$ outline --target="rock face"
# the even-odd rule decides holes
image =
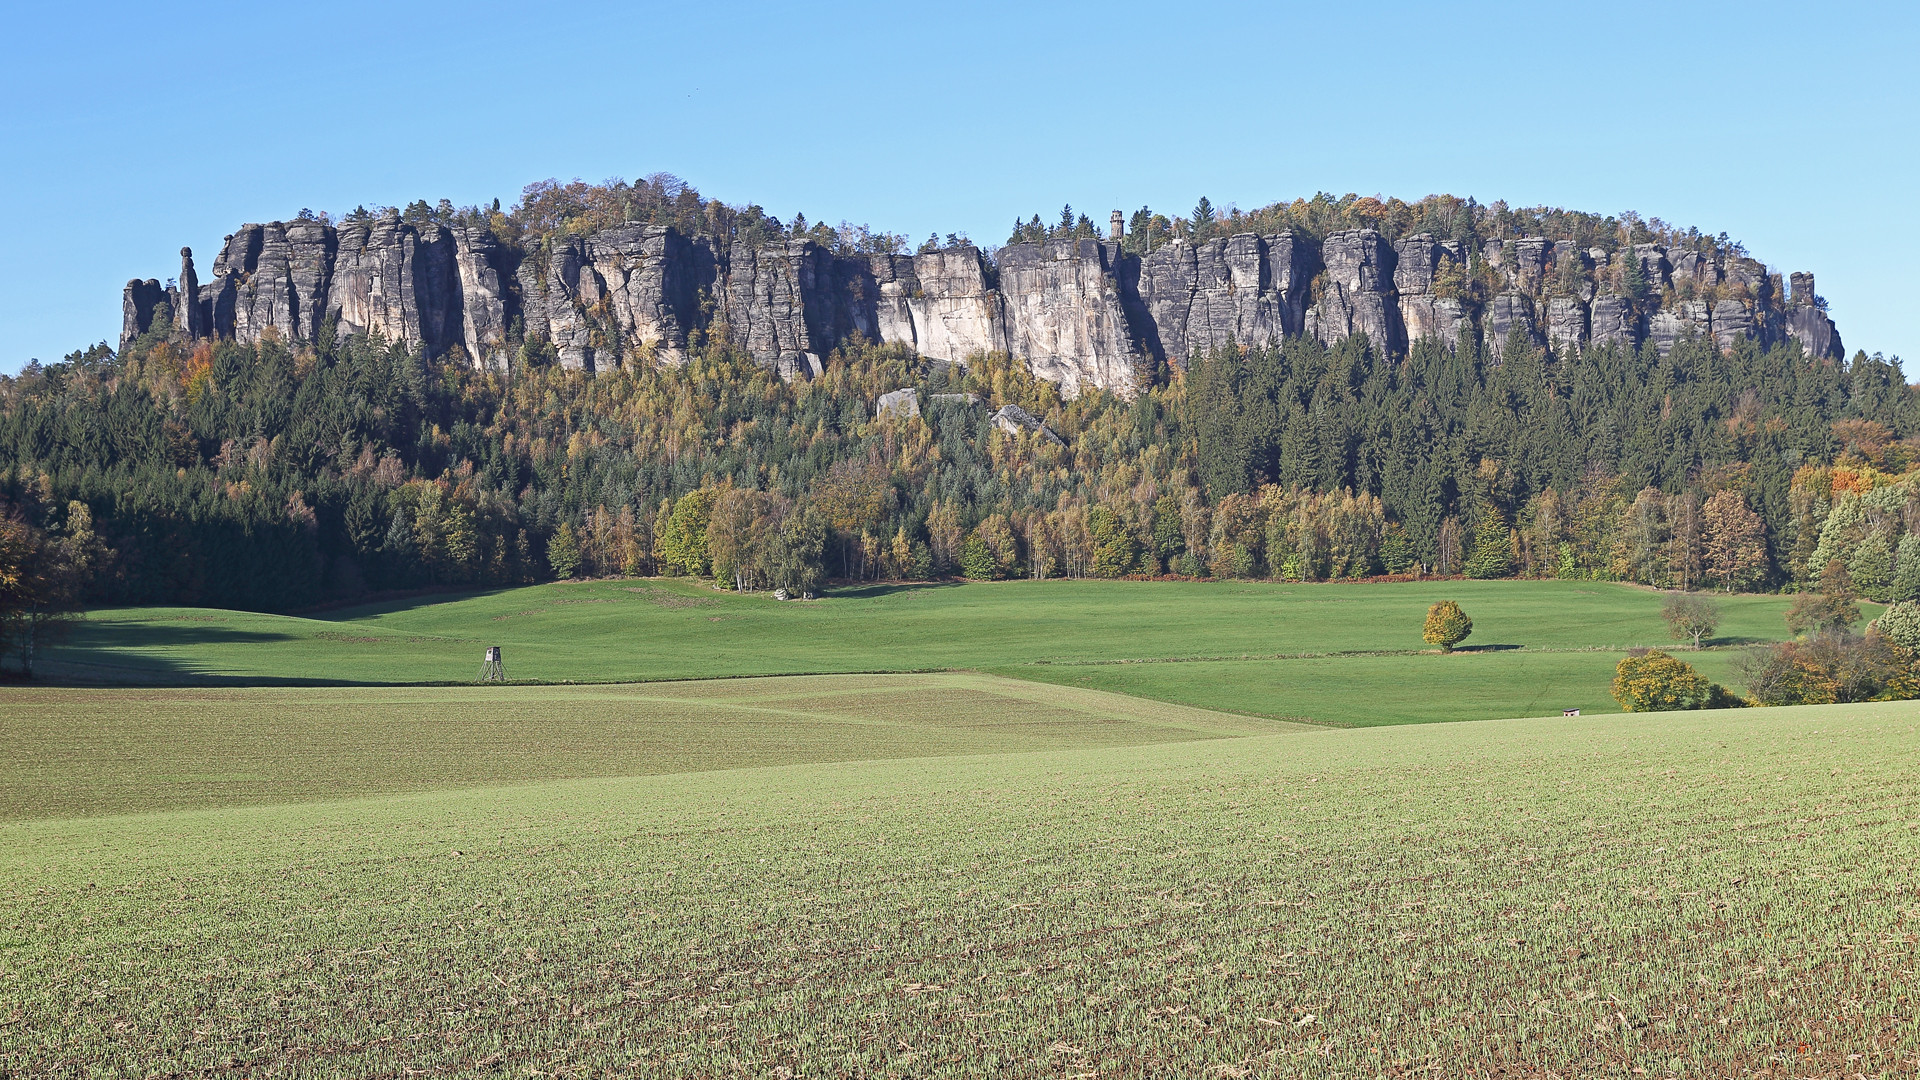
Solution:
[[[1392,352],[1405,348],[1405,335],[1393,297],[1394,251],[1377,232],[1369,229],[1333,233],[1321,244],[1322,270],[1314,306],[1307,316],[1306,332],[1330,344],[1354,334],[1363,334],[1380,350]]]
[[[962,361],[977,352],[1008,351],[1001,294],[989,283],[988,269],[982,254],[970,245],[951,249],[912,256],[873,256],[870,262],[876,293],[874,337],[881,342],[911,345],[921,356],[944,361]]]
[[[123,323],[120,339],[119,350],[124,351],[137,336],[151,328],[158,308],[169,299],[166,291],[157,279],[132,279],[125,286],[123,292]]]
[[[1229,342],[1258,347],[1303,332],[1313,270],[1304,246],[1290,234],[1263,236],[1244,234],[1197,244],[1176,241],[1141,258],[1123,261],[1122,295],[1136,299],[1129,306],[1129,319],[1139,327],[1138,337],[1154,359],[1183,367],[1194,352],[1219,347]]]
[[[878,417],[885,416],[894,416],[902,419],[920,416],[919,394],[915,388],[901,388],[880,395],[876,402],[874,415]]]
[[[1526,294],[1519,292],[1506,292],[1497,296],[1489,303],[1484,322],[1487,350],[1496,358],[1502,357],[1516,335],[1529,346],[1543,344],[1534,319],[1531,298]]]
[[[1791,275],[1791,301],[1787,318],[1787,333],[1799,342],[1806,353],[1815,356],[1844,357],[1844,350],[1837,330],[1825,311],[1825,303],[1815,294],[1815,279],[1812,273],[1797,272]]]
[[[1457,341],[1463,328],[1471,332],[1472,324],[1457,296],[1455,282],[1464,272],[1466,262],[1460,243],[1436,241],[1430,234],[1417,234],[1400,241],[1395,247],[1394,287],[1398,295],[1400,316],[1409,341],[1430,338],[1450,343]]]
[[[1007,298],[1006,317],[1009,353],[1024,358],[1034,373],[1072,391],[1084,384],[1131,394],[1143,372],[1144,352],[1131,335],[1131,325],[1122,307],[1112,262],[1116,249],[1092,240],[1063,240],[1039,244],[1014,245],[1002,250],[1000,268],[1002,294]]]
[[[1393,243],[1371,228],[1336,232],[1319,241],[1288,233],[1173,241],[1141,255],[1112,240],[1079,239],[1009,245],[992,260],[970,244],[912,255],[842,255],[807,240],[751,244],[639,223],[515,247],[474,219],[406,219],[391,211],[334,225],[312,220],[247,225],[226,239],[204,284],[185,248],[176,285],[136,278],[123,291],[123,348],[170,308],[175,337],[312,342],[324,333],[369,334],[432,355],[460,354],[478,367],[503,368],[520,345],[515,327],[569,368],[593,373],[629,363],[681,363],[699,335],[728,342],[788,378],[817,374],[831,351],[854,340],[903,345],[930,359],[959,363],[980,352],[1007,352],[1072,395],[1085,385],[1127,395],[1168,367],[1183,368],[1195,353],[1309,335],[1329,343],[1362,334],[1376,350],[1397,354],[1420,340],[1478,341],[1496,361],[1514,339],[1564,352],[1593,346],[1650,344],[1662,353],[1692,335],[1729,349],[1742,336],[1766,344],[1795,339],[1813,356],[1838,357],[1842,345],[1808,274],[1793,274],[1790,298],[1778,278],[1752,260],[1643,244],[1612,252],[1534,237],[1488,242],[1470,252],[1460,243],[1418,233]]]

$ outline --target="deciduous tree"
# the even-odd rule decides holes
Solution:
[[[1423,640],[1429,644],[1436,645],[1444,652],[1449,652],[1472,633],[1473,626],[1471,620],[1455,601],[1445,600],[1431,605],[1427,614],[1423,631]]]
[[[1695,593],[1680,593],[1669,596],[1663,606],[1662,614],[1674,639],[1682,641],[1690,640],[1694,650],[1700,650],[1702,638],[1712,635],[1719,624],[1720,614],[1718,606],[1702,595]]]

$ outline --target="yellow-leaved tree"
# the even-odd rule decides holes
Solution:
[[[1439,647],[1445,652],[1451,652],[1456,645],[1467,638],[1472,632],[1472,622],[1456,602],[1447,600],[1433,604],[1428,611],[1424,627],[1423,639],[1428,643]]]

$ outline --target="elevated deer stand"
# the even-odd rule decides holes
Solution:
[[[504,681],[504,673],[501,660],[501,649],[497,646],[487,647],[480,677],[481,681]]]

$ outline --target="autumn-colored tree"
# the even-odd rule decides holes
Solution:
[[[1757,587],[1765,577],[1767,557],[1764,525],[1760,517],[1748,507],[1743,497],[1735,491],[1723,490],[1710,497],[1702,508],[1702,568],[1705,580],[1729,592]]]
[[[1629,656],[1619,661],[1611,688],[1612,695],[1624,710],[1630,712],[1668,711],[1704,708],[1714,701],[1713,685],[1688,664],[1658,650],[1649,650],[1642,654]]]
[[[962,546],[966,535],[957,507],[953,502],[942,500],[935,503],[927,519],[927,531],[932,568],[935,573],[948,572],[958,566]]]
[[[879,454],[877,445],[865,458],[837,461],[827,472],[815,491],[814,504],[840,541],[842,577],[856,577],[853,555],[861,536],[882,522],[889,508],[892,494],[888,471]],[[861,566],[861,576],[865,576],[866,566]]]
[[[1423,631],[1423,639],[1426,643],[1438,646],[1443,652],[1451,652],[1456,645],[1471,635],[1473,627],[1471,620],[1454,600],[1444,600],[1431,605],[1427,614]]]
[[[1671,584],[1682,591],[1696,587],[1702,578],[1704,526],[1702,509],[1692,492],[1684,492],[1667,499],[1667,517],[1669,525],[1668,566]]]
[[[722,489],[715,500],[707,531],[708,553],[714,577],[721,582],[730,581],[734,589],[742,592],[773,587],[767,579],[763,557],[781,527],[790,508],[788,501],[777,494],[728,486]]]
[[[107,567],[114,554],[94,533],[92,513],[84,502],[69,501],[64,522],[42,529],[33,524],[23,510],[0,498],[0,660],[11,655],[30,678],[38,652],[57,637],[78,613],[92,576]]]
[[[1920,696],[1920,673],[1916,672],[1914,654],[1875,627],[1863,636],[1841,628],[1753,653],[1743,665],[1750,696],[1763,705],[1851,703],[1872,700],[1907,700]]]
[[[1013,575],[1020,562],[1018,545],[1008,518],[1001,514],[993,514],[982,520],[973,533],[976,539],[981,540],[989,556],[991,566],[989,577],[1004,578]],[[970,571],[968,577],[976,576]]]
[[[1640,492],[1626,511],[1620,526],[1613,559],[1613,571],[1622,578],[1647,584],[1664,585],[1668,575],[1671,529],[1667,517],[1666,499],[1656,488],[1648,487]]]

